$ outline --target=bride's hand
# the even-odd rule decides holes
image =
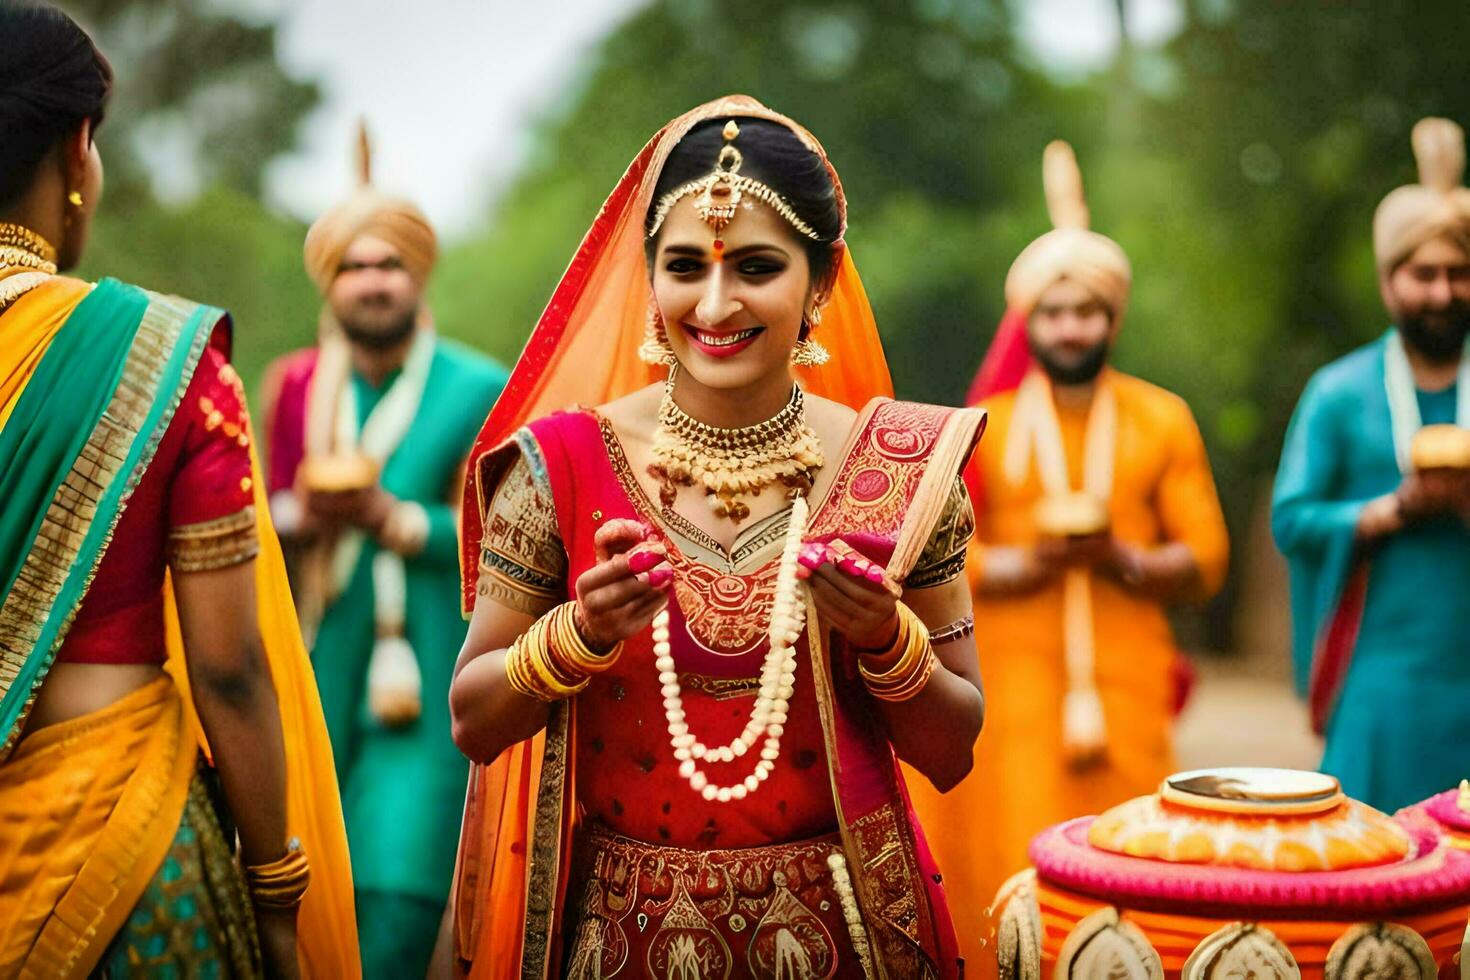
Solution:
[[[897,602],[902,591],[887,574],[885,569],[863,557],[838,538],[828,544],[812,542],[803,545],[798,557],[798,577],[806,581],[819,616],[829,625],[841,632],[852,646],[860,650],[884,650],[893,643],[898,631]]]
[[[605,651],[650,625],[654,617],[667,603],[673,576],[663,545],[647,540],[650,528],[636,521],[619,519],[609,521],[597,530],[594,540],[597,563],[576,579],[577,627],[583,638],[593,649]]]

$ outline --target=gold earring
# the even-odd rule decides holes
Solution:
[[[811,339],[806,339],[797,343],[793,349],[791,360],[794,365],[804,367],[819,367],[831,361],[831,354],[823,345]]]
[[[79,191],[73,190],[67,195],[68,202],[75,207],[80,208],[83,206],[84,202],[82,196]]]
[[[805,367],[818,367],[830,362],[831,353],[821,344],[812,338],[813,332],[822,319],[820,306],[814,304],[808,313],[804,315],[800,334],[801,338],[793,348],[791,360],[794,365]]]
[[[639,359],[648,365],[673,367],[677,365],[677,358],[668,343],[660,311],[655,298],[650,297],[645,327],[645,338],[638,350]]]

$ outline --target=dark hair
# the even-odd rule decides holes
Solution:
[[[23,0],[0,0],[0,206],[10,205],[26,190],[42,158],[67,134],[88,118],[95,129],[102,121],[113,77],[110,65],[87,34],[71,18],[53,6]]]
[[[785,199],[801,219],[819,234],[820,241],[798,235],[808,256],[813,281],[828,273],[834,257],[833,243],[841,236],[842,221],[833,180],[823,160],[787,127],[770,120],[736,117],[740,132],[734,143],[743,158],[741,173],[765,183]],[[691,129],[672,150],[657,181],[645,226],[649,224],[658,201],[669,191],[711,172],[724,144],[723,130],[728,120],[723,117],[702,122]],[[646,238],[645,251],[651,261],[656,245],[656,238]]]

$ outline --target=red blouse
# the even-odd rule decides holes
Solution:
[[[205,571],[251,560],[256,552],[252,478],[246,403],[240,379],[221,349],[211,345],[205,352],[149,466],[125,506],[108,547],[56,660],[60,663],[159,664],[165,660],[162,588],[166,563],[176,572]]]

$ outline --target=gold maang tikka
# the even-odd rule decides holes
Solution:
[[[722,131],[725,142],[710,173],[673,189],[659,199],[648,232],[650,238],[657,234],[668,214],[679,201],[692,194],[697,194],[694,205],[699,216],[716,234],[716,253],[723,247],[718,237],[735,215],[737,209],[747,195],[771,208],[800,234],[815,241],[821,241],[820,235],[795,212],[794,208],[776,191],[760,181],[740,173],[744,157],[734,143],[740,132],[738,124],[731,118]]]

